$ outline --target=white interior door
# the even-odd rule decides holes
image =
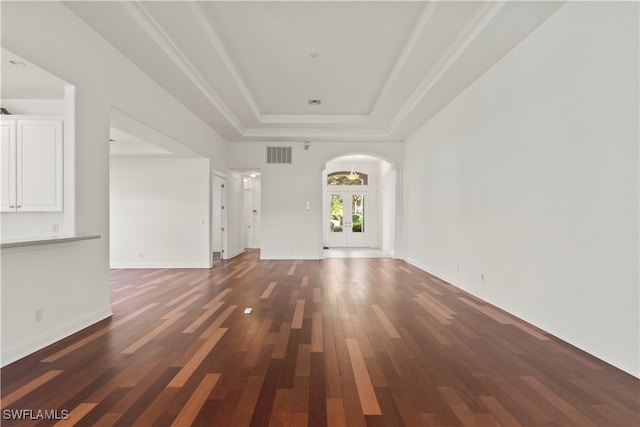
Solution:
[[[243,211],[244,233],[245,233],[244,238],[245,248],[253,248],[253,214],[252,216],[253,208],[253,196],[252,192],[250,188],[244,188],[244,204]]]
[[[328,242],[330,247],[369,247],[369,240],[367,212],[368,206],[368,192],[360,190],[339,190],[329,189],[328,196],[329,222],[329,235]]]

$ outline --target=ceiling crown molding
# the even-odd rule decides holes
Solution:
[[[420,17],[409,38],[397,60],[379,95],[370,112],[370,116],[378,109],[381,104],[383,99],[387,94],[394,83],[415,47],[420,37],[434,13],[437,2],[428,2],[420,16]]]
[[[468,23],[455,40],[450,45],[435,65],[399,110],[389,124],[387,129],[390,134],[400,125],[418,104],[435,85],[453,64],[458,57],[464,52],[502,8],[505,2],[497,1],[496,2],[485,0],[481,6],[471,18]]]
[[[243,136],[257,138],[293,138],[297,139],[306,138],[327,139],[354,138],[352,137],[367,139],[383,139],[389,137],[385,129],[345,129],[333,130],[315,129],[283,128],[274,128],[272,129],[248,129]]]
[[[199,3],[200,2],[189,2],[187,3],[200,26],[225,66],[227,70],[238,87],[257,120],[261,121],[261,114],[258,106],[241,76],[230,57],[224,46]]]
[[[370,123],[370,115],[307,115],[301,114],[299,115],[262,115],[260,121],[264,124],[285,124],[289,123],[304,124],[353,124],[366,125]]]
[[[121,3],[128,12],[185,75],[207,98],[224,116],[235,128],[242,135],[245,131],[244,126],[237,117],[216,92],[212,88],[195,65],[190,61],[177,44],[154,15],[147,5],[142,2],[132,2],[126,1]]]

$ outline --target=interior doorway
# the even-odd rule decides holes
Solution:
[[[260,249],[261,219],[261,172],[258,170],[245,170],[241,171],[244,191],[243,200],[243,223],[244,245],[245,249]]]
[[[323,243],[326,257],[335,257],[355,251],[359,254],[374,252],[378,256],[393,257],[395,244],[396,182],[396,171],[390,162],[371,155],[361,154],[352,154],[338,157],[327,162],[323,175]]]
[[[226,216],[227,192],[227,180],[224,175],[214,172],[212,176],[211,195],[211,239],[212,267],[226,258],[225,248],[226,246],[226,228],[227,220]]]

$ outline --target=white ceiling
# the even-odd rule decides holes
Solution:
[[[0,74],[1,78],[0,93],[2,99],[64,99],[64,87],[67,83],[61,79],[27,61],[21,57],[4,48],[0,48]]]
[[[144,71],[229,141],[402,141],[435,114],[553,13],[562,4],[554,2],[506,2],[454,1],[446,2],[360,1],[348,2],[326,1],[188,2],[182,1],[126,2],[69,2],[65,4]],[[308,99],[321,99],[322,105],[309,105]]]

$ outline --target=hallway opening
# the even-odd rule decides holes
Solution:
[[[332,258],[369,257],[373,258],[386,257],[393,257],[395,244],[395,216],[396,182],[395,170],[391,162],[368,154],[348,154],[328,161],[322,174],[323,186],[323,236],[324,258]]]

